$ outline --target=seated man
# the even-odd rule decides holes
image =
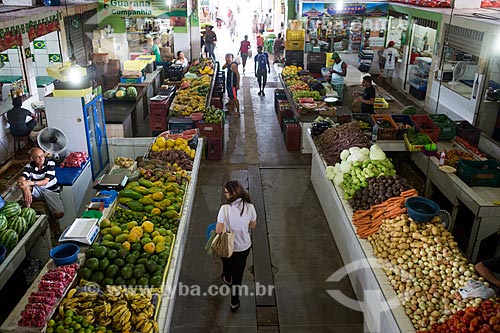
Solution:
[[[22,108],[22,100],[17,97],[13,99],[13,108],[7,112],[7,118],[10,125],[10,131],[13,137],[19,137],[28,136],[36,125],[35,114],[24,108]],[[32,119],[28,122],[26,122],[26,117],[31,115]]]
[[[25,203],[27,207],[30,207],[33,201],[33,198],[44,200],[47,204],[49,210],[56,221],[64,216],[64,207],[59,192],[60,191],[55,174],[55,163],[45,159],[45,154],[43,150],[39,148],[32,148],[29,152],[31,162],[25,165],[23,174],[18,180],[18,185],[22,190]]]
[[[491,284],[491,285],[496,287],[500,289],[500,279],[497,278],[494,273],[500,273],[500,257],[496,257],[494,258],[488,259],[478,263],[475,266],[476,272]]]

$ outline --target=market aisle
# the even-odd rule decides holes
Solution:
[[[341,305],[327,294],[327,290],[340,289],[347,297],[355,298],[347,277],[338,283],[326,282],[328,277],[343,266],[341,259],[310,180],[310,156],[287,151],[274,111],[273,91],[279,85],[274,71],[270,74],[265,97],[259,97],[255,75],[248,70],[242,78],[242,87],[239,98],[242,106],[242,116],[229,118],[226,127],[226,146],[222,161],[203,161],[200,171],[184,258],[179,280],[182,291],[192,291],[187,295],[180,295],[180,288],[177,292],[171,332],[244,332],[269,331],[294,332],[337,332],[347,333],[363,331],[363,315]],[[207,257],[204,251],[206,225],[214,222],[223,197],[223,184],[230,178],[238,179],[248,186],[258,214],[258,229],[253,232],[253,248],[248,260],[243,283],[249,287],[249,296],[242,297],[242,304],[237,313],[230,313],[229,296],[208,296],[209,286],[220,286],[221,259]],[[275,292],[262,296],[255,296],[256,283],[275,287]],[[221,60],[226,49],[217,55]],[[253,62],[247,64],[253,69]]]

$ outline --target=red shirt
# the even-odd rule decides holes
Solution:
[[[241,41],[240,49],[240,53],[248,53],[248,49],[249,50],[251,46],[249,41],[248,41],[242,40],[244,41]]]
[[[257,36],[257,46],[262,46],[263,48],[264,44],[264,38],[261,36]]]

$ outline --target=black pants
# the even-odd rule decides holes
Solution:
[[[35,119],[31,119],[30,121],[26,123],[26,128],[21,130],[19,130],[12,128],[10,129],[13,137],[19,137],[28,136],[34,128],[35,127],[37,122],[36,121]]]
[[[267,81],[267,72],[264,68],[264,70],[257,70],[257,77],[259,88],[263,91],[266,85]]]
[[[231,304],[236,305],[238,304],[241,291],[240,285],[241,286],[247,258],[250,251],[250,247],[249,249],[239,252],[234,252],[230,258],[221,258],[223,263],[223,275],[225,280],[232,283],[231,294]]]

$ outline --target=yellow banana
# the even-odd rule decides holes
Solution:
[[[67,296],[65,297],[69,299],[73,297],[77,290],[74,288],[73,288],[69,290]]]

